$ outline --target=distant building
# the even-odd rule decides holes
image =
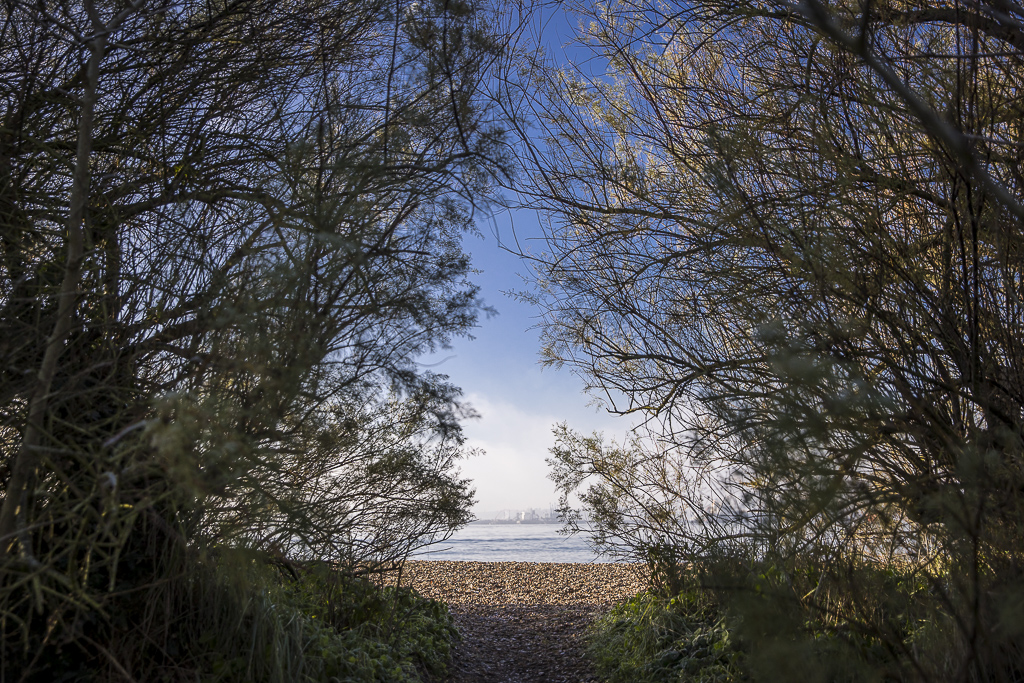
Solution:
[[[561,523],[562,521],[556,509],[549,505],[548,509],[538,508],[516,509],[506,509],[491,513],[483,513],[481,517],[477,519],[475,523],[491,524],[495,523],[500,524],[552,524]]]

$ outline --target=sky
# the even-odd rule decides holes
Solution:
[[[530,289],[522,276],[529,273],[527,264],[503,248],[505,242],[515,246],[516,240],[526,252],[542,250],[539,220],[534,212],[520,211],[494,216],[491,221],[478,225],[483,237],[467,236],[463,247],[472,255],[474,267],[481,271],[473,279],[480,286],[483,302],[496,309],[499,315],[481,318],[472,339],[457,339],[450,350],[422,359],[433,371],[448,375],[480,417],[464,424],[468,446],[485,452],[461,462],[462,474],[474,480],[477,492],[476,517],[485,519],[504,509],[546,508],[559,502],[553,483],[547,477],[549,468],[545,461],[554,442],[552,427],[564,421],[572,428],[587,433],[598,431],[622,441],[628,423],[591,404],[591,398],[583,393],[583,383],[567,369],[542,368],[539,361],[540,331],[537,327],[539,311],[505,294]]]
[[[548,478],[547,451],[555,444],[551,429],[562,421],[581,433],[601,432],[622,442],[628,426],[627,421],[592,405],[592,399],[583,393],[583,382],[566,368],[540,367],[539,310],[510,296],[510,292],[531,290],[523,276],[529,274],[528,264],[504,247],[533,253],[544,250],[538,213],[522,210],[483,218],[478,224],[481,237],[467,235],[463,247],[471,255],[474,267],[481,271],[474,278],[485,304],[497,310],[497,316],[481,318],[472,339],[456,339],[452,349],[420,359],[426,368],[446,375],[463,390],[465,399],[481,416],[464,424],[469,447],[480,449],[484,454],[462,461],[462,473],[474,481],[477,492],[474,514],[485,519],[504,509],[547,508],[559,502],[554,485]],[[570,60],[588,71],[596,66],[590,54],[569,44],[576,19],[567,18],[558,3],[540,4],[541,11],[534,15],[525,39],[541,45],[548,56],[565,64]]]

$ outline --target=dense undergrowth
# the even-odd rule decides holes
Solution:
[[[857,593],[838,583],[832,574],[811,563],[785,567],[778,564],[718,565],[682,571],[670,582],[665,582],[619,605],[595,623],[590,632],[589,653],[600,675],[611,683],[794,681],[813,683],[847,683],[877,681],[947,681],[964,679],[963,661],[971,646],[959,636],[948,606],[943,604],[940,576],[927,575],[899,565],[873,566],[860,563],[846,569],[856,574]],[[1024,681],[1024,645],[1019,592],[1003,591],[991,618],[993,630],[1001,635],[999,651],[988,653],[984,664],[990,681]]]
[[[707,594],[694,590],[689,590],[672,597],[653,591],[642,593],[616,607],[597,621],[591,631],[590,653],[600,674],[612,683],[652,683],[664,681],[731,681],[740,679],[742,653],[737,645],[723,613]]]
[[[7,627],[4,636],[2,680],[33,682],[130,680],[271,683],[314,681],[321,683],[414,683],[445,673],[456,633],[446,607],[405,587],[382,586],[366,578],[320,565],[302,566],[256,558],[223,557],[195,563],[188,573],[169,581],[122,592],[69,633],[59,634],[43,619],[17,634]]]

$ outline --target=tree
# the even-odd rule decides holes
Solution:
[[[1012,680],[1021,658],[1014,622],[999,605],[1019,598],[1022,508],[1022,375],[1021,260],[1020,34],[1018,8],[996,3],[811,3],[601,3],[585,15],[581,36],[608,70],[599,77],[533,63],[529,76],[542,82],[534,111],[545,135],[543,146],[523,142],[532,179],[520,195],[551,217],[547,254],[536,256],[548,362],[569,364],[606,397],[611,411],[644,415],[649,431],[624,448],[563,432],[554,453],[554,477],[567,495],[580,490],[598,520],[601,538],[641,557],[662,553],[705,556],[714,549],[791,563],[811,557],[850,591],[851,563],[905,562],[928,580],[954,635],[943,665],[924,659],[866,609],[844,603],[840,620],[882,638],[915,675],[961,680]]]
[[[444,377],[420,371],[414,359],[472,328],[480,305],[460,241],[500,159],[501,135],[481,97],[482,85],[501,50],[485,11],[473,2],[216,1],[110,3],[87,0],[81,3],[6,3],[0,28],[0,358],[4,497],[0,520],[5,637],[73,640],[111,594],[175,575],[172,558],[233,544],[272,554],[298,548],[302,557],[356,564],[394,561],[465,522],[472,491],[453,467],[462,450],[458,392]]]

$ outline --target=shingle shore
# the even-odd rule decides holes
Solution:
[[[646,586],[642,565],[601,563],[589,564],[560,563],[419,561],[411,561],[405,564],[401,579],[402,585],[411,585],[423,595],[450,604],[477,604],[495,606],[530,605],[569,605],[608,606],[636,594]]]
[[[596,680],[584,656],[583,636],[590,621],[614,604],[633,595],[647,587],[642,565],[502,562],[413,561],[406,564],[400,578],[401,584],[415,587],[422,595],[448,603],[463,640],[456,646],[450,683],[578,683]]]

